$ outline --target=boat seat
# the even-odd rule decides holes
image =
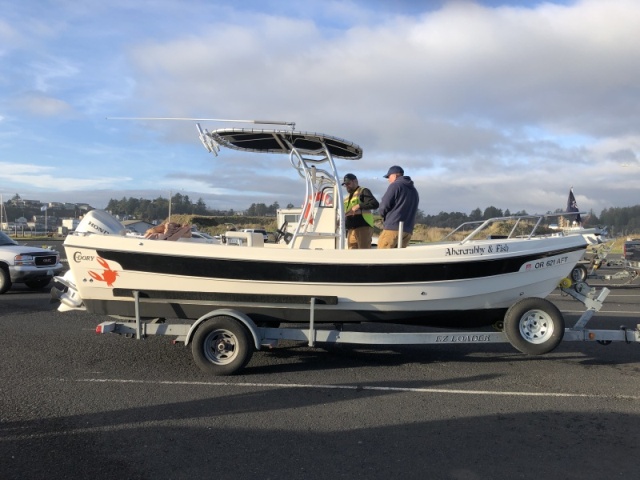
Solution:
[[[229,231],[224,234],[227,240],[227,245],[238,245],[252,247],[264,247],[264,237],[261,233],[245,232]]]

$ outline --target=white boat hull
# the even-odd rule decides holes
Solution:
[[[258,322],[296,322],[309,320],[310,298],[316,298],[315,320],[321,322],[339,322],[362,321],[435,323],[445,323],[472,313],[480,321],[494,321],[519,298],[547,296],[583,256],[587,244],[579,236],[475,241],[466,243],[437,243],[392,250],[326,250],[290,249],[283,245],[244,247],[186,242],[157,241],[114,236],[87,235],[68,237],[65,247],[77,292],[89,312],[109,315],[134,316],[134,292],[139,292],[140,315],[145,318],[158,317],[194,319],[216,308],[226,307],[242,311]]]

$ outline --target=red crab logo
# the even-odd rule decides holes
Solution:
[[[101,257],[95,257],[98,263],[105,268],[105,269],[102,275],[91,271],[88,272],[91,277],[96,280],[106,282],[108,286],[112,287],[118,275],[118,272],[111,269],[107,262]]]

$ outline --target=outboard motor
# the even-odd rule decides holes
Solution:
[[[85,233],[105,235],[125,235],[125,228],[117,219],[108,213],[102,210],[92,210],[85,215],[75,230],[78,233]]]
[[[68,270],[63,276],[58,276],[54,277],[51,292],[52,300],[61,302],[57,310],[62,312],[73,310],[85,310],[85,306],[76,286],[76,282],[72,270]],[[75,230],[75,234],[88,235],[92,234],[103,235],[125,235],[125,228],[117,219],[105,211],[99,210],[92,210],[85,215]],[[65,243],[69,240],[69,236]]]

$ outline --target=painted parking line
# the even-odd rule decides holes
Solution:
[[[359,385],[297,384],[250,382],[214,382],[192,381],[163,381],[141,380],[115,379],[85,378],[87,379],[59,379],[64,381],[87,383],[136,384],[152,385],[189,386],[260,388],[270,388],[277,389],[290,388],[313,389],[368,391],[409,393],[443,394],[466,395],[495,396],[533,397],[563,398],[583,398],[606,399],[640,400],[640,395],[621,395],[544,392],[477,390],[448,389],[436,388],[390,387]]]
[[[640,311],[621,311],[623,310],[615,311],[601,310],[595,313],[598,316],[593,318],[614,317],[638,317],[638,321],[640,321]],[[571,310],[559,309],[563,314],[582,315],[585,310]]]

